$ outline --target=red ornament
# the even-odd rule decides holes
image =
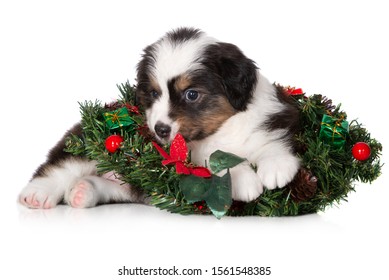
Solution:
[[[367,143],[363,142],[358,142],[353,146],[352,151],[352,153],[355,159],[362,161],[367,160],[370,156],[371,152],[371,148],[370,147]]]
[[[160,147],[156,142],[151,142],[165,160],[161,161],[163,165],[175,164],[177,174],[182,174],[189,175],[191,174],[200,177],[208,178],[212,175],[208,168],[195,166],[187,161],[188,151],[185,140],[181,134],[177,134],[171,144],[170,149],[170,155]]]
[[[198,211],[203,211],[201,210],[205,209],[206,205],[205,206],[205,201],[200,201],[193,203],[193,204]]]
[[[105,141],[105,146],[107,150],[111,153],[113,153],[117,151],[117,150],[120,146],[123,141],[123,138],[119,135],[112,135],[108,137],[107,138]]]

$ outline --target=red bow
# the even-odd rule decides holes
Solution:
[[[304,94],[303,90],[300,88],[291,87],[287,87],[286,90],[289,95],[300,95]]]
[[[211,177],[211,172],[207,168],[203,167],[197,167],[187,161],[188,151],[185,140],[181,134],[177,134],[171,144],[170,149],[170,155],[159,146],[156,142],[151,142],[165,160],[161,161],[163,165],[176,164],[176,170],[177,174],[184,174],[189,175],[191,174],[200,177],[206,178]]]
[[[125,105],[128,110],[133,113],[138,115],[140,114],[139,109],[137,106],[134,106],[130,104],[126,103]]]

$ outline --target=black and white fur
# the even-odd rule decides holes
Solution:
[[[149,128],[160,142],[165,143],[172,141],[177,133],[181,133],[187,141],[191,152],[191,159],[195,164],[204,165],[209,159],[210,154],[217,150],[233,153],[249,160],[230,170],[232,181],[232,196],[235,200],[250,201],[256,198],[263,192],[263,188],[273,189],[277,187],[283,187],[291,181],[300,167],[300,161],[294,153],[292,136],[298,125],[298,111],[281,91],[260,74],[254,62],[246,57],[235,45],[220,42],[196,29],[181,28],[168,33],[155,43],[145,48],[143,56],[137,67],[137,97],[145,109]],[[32,208],[51,208],[63,201],[74,207],[92,207],[98,204],[112,202],[143,202],[147,199],[137,186],[124,185],[107,176],[101,177],[97,176],[95,162],[63,153],[63,139],[51,152],[47,161],[37,171],[30,182],[22,191],[19,197],[21,203]],[[71,132],[82,133],[78,125]],[[249,163],[256,166],[256,172]]]

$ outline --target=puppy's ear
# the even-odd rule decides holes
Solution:
[[[227,97],[232,106],[237,110],[242,111],[246,110],[253,94],[254,88],[257,82],[257,68],[254,62],[246,57],[239,48],[232,44],[224,43],[217,43],[208,47],[204,54],[203,64],[221,78]]]
[[[136,69],[137,73],[137,77],[136,79],[137,83],[135,95],[135,99],[137,106],[141,105],[146,108],[151,105],[150,100],[147,99],[145,95],[146,93],[151,91],[150,84],[150,73],[152,68],[155,61],[154,45],[148,45],[143,51],[142,58],[137,65]]]

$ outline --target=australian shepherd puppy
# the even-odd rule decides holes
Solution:
[[[254,62],[245,56],[239,48],[234,45],[218,41],[197,29],[181,28],[168,33],[154,44],[145,48],[142,58],[137,67],[137,97],[146,111],[147,123],[151,131],[160,143],[168,143],[173,140],[177,133],[181,133],[188,143],[192,162],[199,165],[205,165],[212,153],[217,150],[233,153],[248,160],[231,169],[232,189],[233,200],[250,201],[258,197],[265,189],[282,188],[292,180],[300,167],[299,158],[294,154],[293,135],[298,125],[298,110],[278,88],[261,75]],[[128,186],[105,176],[97,176],[96,162],[64,153],[64,138],[51,151],[46,162],[38,168],[32,179],[19,195],[19,202],[31,208],[51,208],[59,203],[64,202],[74,207],[92,207],[98,204],[113,202],[143,202],[148,200],[137,186]],[[77,125],[67,133],[82,134],[81,127]]]

